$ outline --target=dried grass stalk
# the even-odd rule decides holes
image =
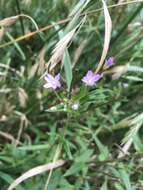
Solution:
[[[18,90],[18,94],[20,106],[23,108],[25,108],[27,103],[28,97],[28,96],[25,90],[24,89],[19,87]]]
[[[22,3],[27,6],[30,6],[32,2],[32,0],[23,0]]]
[[[28,72],[28,77],[29,79],[34,77],[34,76],[36,73],[38,69],[38,62],[37,62],[33,65],[32,65]]]
[[[2,138],[6,138],[6,139],[11,141],[12,142],[16,142],[16,143],[21,145],[22,144],[19,140],[15,140],[15,139],[11,134],[4,132],[0,131],[0,136],[4,137]],[[1,121],[1,120],[0,119],[0,121]]]
[[[45,58],[44,60],[45,54],[45,48],[42,48],[42,49],[39,54],[37,59],[38,67],[37,73],[38,75],[42,75],[44,71],[45,67]]]
[[[0,29],[0,41],[1,41],[6,31],[4,27]]]
[[[59,167],[65,164],[67,162],[64,160],[59,160],[53,163],[49,163],[44,165],[39,166],[29,170],[29,171],[26,172],[18,178],[9,186],[7,190],[12,190],[22,182],[27,179],[31,177],[42,173],[48,171]]]
[[[29,72],[29,76],[28,74],[29,78],[35,77],[33,76],[37,74],[36,73],[39,75],[42,75],[44,71],[45,67],[45,59],[44,58],[45,54],[45,50],[43,47],[39,54],[35,63],[30,69]]]
[[[67,48],[68,45],[71,41],[76,31],[76,28],[75,28],[72,30],[63,37],[56,45],[53,51],[52,50],[52,55],[47,65],[48,70],[51,71],[55,68],[55,67],[63,58],[64,53],[66,48]]]
[[[110,42],[112,27],[112,23],[109,12],[108,11],[107,5],[106,4],[104,0],[102,0],[104,12],[105,26],[105,31],[104,40],[104,44],[101,58],[96,70],[95,73],[98,73],[100,69],[101,69],[105,59],[108,52]]]
[[[122,75],[128,71],[129,66],[128,62],[127,64],[119,66],[114,67],[104,72],[106,74],[112,74],[112,79],[114,80],[119,78],[120,76],[121,78],[121,74]]]
[[[2,20],[0,20],[0,26],[2,27],[6,27],[11,25],[15,23],[19,17],[19,15],[15,16],[14,16],[6,18]]]
[[[17,141],[16,144],[17,147],[18,143],[17,142],[21,140],[20,139],[22,135],[23,129],[27,127],[30,123],[26,116],[27,115],[22,114],[20,120],[20,125],[17,137],[16,141]]]
[[[80,57],[84,49],[88,42],[88,41],[86,38],[84,41],[83,40],[77,49],[76,48],[75,54],[73,60],[72,68],[74,68]]]
[[[133,140],[131,139],[126,143],[125,144],[121,149],[123,151],[119,153],[118,158],[121,158],[127,155],[129,155],[128,149],[129,150],[132,144]]]

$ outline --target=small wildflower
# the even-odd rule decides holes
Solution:
[[[111,66],[114,64],[114,58],[113,57],[109,57],[106,61],[106,63],[105,61],[106,65]]]
[[[45,88],[51,88],[55,90],[56,89],[61,87],[60,78],[60,74],[58,74],[54,77],[50,74],[46,74],[44,78],[46,82],[47,83],[42,86]]]
[[[89,70],[86,75],[82,78],[82,82],[84,82],[86,86],[94,86],[98,80],[100,80],[102,76],[102,74],[95,74],[90,70]]]
[[[129,86],[129,84],[127,83],[123,83],[123,87],[126,88],[130,87]]]
[[[78,103],[80,102],[76,102],[72,104],[71,108],[74,110],[78,110],[80,104]]]

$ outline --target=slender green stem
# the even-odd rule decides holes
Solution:
[[[54,92],[56,96],[61,103],[62,100],[61,98],[55,89]]]
[[[21,26],[21,29],[24,36],[25,33],[24,25],[22,17],[19,17],[20,22]],[[20,16],[21,12],[19,0],[15,0],[18,13]]]
[[[63,145],[58,145],[53,159],[53,163],[55,163],[58,159],[61,152],[62,146]],[[46,183],[44,189],[44,190],[48,190],[48,186],[52,175],[53,169],[50,170],[47,180],[46,179]],[[50,189],[49,188],[49,190],[50,190]]]

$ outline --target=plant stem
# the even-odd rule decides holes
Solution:
[[[21,29],[24,36],[25,32],[25,31],[22,17],[19,17],[20,22],[21,26]],[[15,0],[18,13],[20,16],[21,12],[19,0]]]
[[[61,98],[56,91],[55,89],[54,92],[59,101],[62,102],[62,99]]]
[[[53,163],[57,161],[61,152],[62,146],[63,145],[58,145],[53,159]],[[46,179],[46,183],[44,189],[44,190],[48,190],[48,186],[50,181],[50,179],[52,175],[53,169],[50,170],[47,180]]]

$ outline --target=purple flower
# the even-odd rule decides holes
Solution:
[[[44,88],[53,88],[54,90],[61,87],[60,78],[60,74],[58,74],[54,77],[50,74],[46,74],[44,78],[46,80],[46,84],[43,85]]]
[[[86,86],[94,86],[98,80],[100,80],[102,76],[102,74],[95,74],[90,70],[89,70],[86,75],[82,78],[83,83],[84,82]]]
[[[106,65],[111,66],[114,64],[114,58],[112,57],[110,57],[105,61]]]

